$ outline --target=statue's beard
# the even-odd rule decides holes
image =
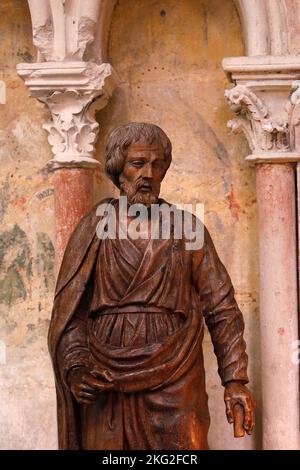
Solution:
[[[160,184],[158,188],[152,188],[152,190],[148,192],[139,191],[140,187],[144,184],[144,181],[138,181],[135,183],[129,183],[125,180],[120,177],[120,184],[121,194],[126,196],[129,204],[143,204],[148,207],[152,204],[157,203],[160,190]]]

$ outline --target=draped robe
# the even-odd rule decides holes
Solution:
[[[52,357],[56,379],[58,414],[59,446],[63,449],[206,449],[209,418],[202,350],[204,318],[210,332],[218,362],[218,371],[223,385],[232,380],[247,383],[247,357],[243,338],[244,322],[234,297],[234,290],[229,276],[218,256],[208,231],[204,226],[204,244],[199,250],[186,250],[184,240],[169,239],[149,240],[139,243],[129,239],[99,240],[95,234],[98,219],[94,208],[79,224],[68,244],[59,276],[49,333],[49,346]],[[92,371],[99,369],[109,371],[114,386],[112,391],[100,393],[93,405],[79,405],[71,393],[68,378],[71,369],[83,366]],[[118,200],[111,200],[111,204],[118,206]]]

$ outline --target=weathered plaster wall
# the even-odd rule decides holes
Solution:
[[[0,189],[0,338],[2,349],[6,348],[6,361],[2,354],[0,362],[0,449],[54,448],[56,444],[55,427],[55,408],[52,377],[47,349],[46,340],[54,283],[53,262],[54,258],[53,209],[53,191],[51,178],[43,168],[51,156],[46,133],[40,127],[48,115],[43,106],[31,97],[22,80],[16,75],[16,63],[34,60],[35,53],[32,43],[31,22],[26,0],[5,0],[0,2],[0,80],[5,81],[7,92],[6,104],[0,106],[0,158],[1,164]]]
[[[220,255],[234,282],[238,302],[245,315],[252,389],[259,390],[259,361],[257,291],[257,249],[254,180],[254,172],[244,161],[247,149],[244,139],[231,136],[226,128],[226,121],[231,117],[223,98],[224,89],[228,84],[220,66],[223,56],[243,55],[239,22],[231,0],[136,0],[120,0],[115,10],[110,36],[109,59],[124,81],[108,106],[98,114],[101,129],[97,151],[100,159],[103,154],[103,143],[109,131],[117,125],[132,120],[153,121],[166,130],[174,145],[174,162],[163,186],[162,196],[173,202],[204,202],[206,223],[211,232]],[[0,339],[6,347],[6,359],[0,367],[0,449],[56,448],[56,425],[53,381],[46,341],[54,284],[53,261],[54,226],[51,176],[43,168],[51,156],[46,134],[40,127],[48,119],[48,113],[40,103],[28,97],[28,91],[14,69],[17,63],[34,60],[30,19],[25,0],[5,0],[0,3],[0,77],[7,85],[7,103],[0,106],[1,209],[0,262]],[[222,393],[210,342],[207,335],[205,341],[206,370],[212,421],[210,441],[211,448],[252,448],[254,444],[251,438],[234,441],[225,417]],[[113,189],[100,170],[96,176],[98,197],[111,194]],[[259,428],[256,439],[259,446]]]
[[[173,203],[201,202],[205,203],[205,221],[211,232],[219,253],[231,276],[236,289],[236,296],[246,320],[246,336],[250,361],[251,387],[259,394],[259,333],[257,300],[258,292],[256,214],[254,179],[254,170],[244,160],[248,150],[243,137],[231,136],[225,124],[232,117],[223,97],[224,89],[229,86],[221,67],[222,57],[244,55],[239,20],[231,0],[163,0],[136,1],[133,9],[131,0],[120,0],[115,10],[110,35],[109,60],[124,81],[108,105],[98,116],[102,129],[98,143],[98,155],[103,154],[103,142],[109,130],[119,124],[129,121],[149,121],[159,125],[167,132],[173,143],[173,162],[162,188],[162,196]],[[247,436],[244,440],[233,440],[232,431],[225,418],[222,387],[216,372],[217,367],[208,334],[205,339],[205,349],[208,391],[212,422],[209,441],[212,448],[223,449],[235,448],[242,449],[260,445],[260,430],[259,425],[255,441]]]

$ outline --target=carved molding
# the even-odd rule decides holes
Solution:
[[[245,54],[250,56],[253,55],[264,55],[269,53],[269,27],[267,14],[266,1],[264,0],[234,0],[240,18],[245,45]]]
[[[101,0],[101,2],[96,32],[94,41],[91,45],[90,49],[90,53],[95,57],[99,58],[100,62],[104,62],[108,61],[108,46],[109,34],[113,13],[117,0]]]
[[[95,118],[95,111],[103,108],[117,85],[118,79],[110,64],[104,64],[98,65],[93,63],[75,62],[19,64],[17,68],[19,74],[23,79],[34,97],[47,105],[51,113],[51,120],[42,126],[48,133],[48,141],[52,148],[54,157],[49,163],[51,168],[64,167],[94,167],[100,164],[93,157],[99,126]]]

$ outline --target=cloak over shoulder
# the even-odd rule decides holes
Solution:
[[[98,203],[93,208],[80,222],[71,236],[65,251],[60,269],[56,286],[54,302],[48,336],[48,344],[54,370],[57,399],[58,439],[60,449],[79,449],[78,433],[77,424],[78,420],[77,411],[77,404],[69,388],[62,377],[58,366],[57,355],[57,348],[62,335],[67,325],[72,318],[81,300],[92,271],[101,240],[96,236],[96,228],[100,218],[96,214],[96,210],[99,204],[109,203],[112,199],[106,199]]]

